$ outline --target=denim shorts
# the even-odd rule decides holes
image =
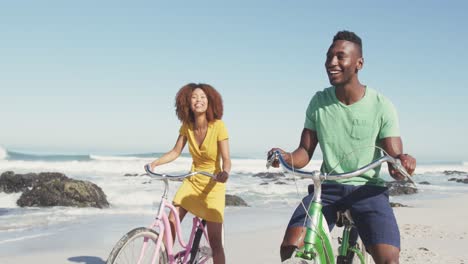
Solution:
[[[389,203],[388,189],[385,187],[366,185],[356,186],[341,184],[322,184],[322,211],[331,230],[334,226],[337,219],[337,212],[349,209],[363,243],[367,247],[378,244],[388,244],[400,248],[400,235],[398,226],[392,209]],[[301,203],[296,209],[291,218],[287,228],[292,227],[304,226],[306,213]],[[303,198],[303,202],[307,209],[313,197],[314,185],[309,185],[309,195]]]

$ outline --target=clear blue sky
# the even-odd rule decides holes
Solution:
[[[225,104],[225,121],[229,129],[232,154],[237,155],[261,154],[274,145],[293,150],[297,146],[303,125],[305,108],[313,94],[329,85],[323,66],[326,52],[335,33],[343,29],[354,31],[363,39],[365,64],[360,76],[361,82],[385,94],[398,108],[405,149],[421,160],[468,160],[468,132],[467,111],[468,87],[466,83],[468,35],[468,5],[461,1],[373,1],[336,2],[267,0],[261,1],[2,1],[0,7],[0,146],[12,150],[47,152],[127,153],[170,150],[177,136],[179,123],[174,114],[174,96],[179,88],[190,81],[210,83],[222,93]]]

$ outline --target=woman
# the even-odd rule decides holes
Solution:
[[[225,199],[225,183],[229,176],[231,165],[227,130],[221,120],[223,113],[223,107],[221,95],[210,85],[190,83],[181,88],[177,94],[175,103],[177,116],[182,123],[176,143],[173,149],[151,163],[151,168],[173,161],[180,155],[187,142],[189,143],[189,150],[193,160],[191,171],[205,171],[216,175],[216,180],[199,174],[185,179],[174,197],[173,202],[179,214],[181,221],[188,211],[193,214],[206,220],[210,243],[213,254],[213,263],[218,264],[225,264],[225,258],[224,249],[222,243],[222,227],[224,215]],[[175,216],[171,213],[169,217],[173,236],[175,231]]]

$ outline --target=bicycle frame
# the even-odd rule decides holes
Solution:
[[[314,195],[308,209],[308,215],[306,223],[306,233],[304,239],[304,246],[295,253],[295,257],[310,260],[315,260],[317,264],[325,264],[323,263],[336,264],[327,222],[322,212],[322,203],[321,199],[322,187],[322,180],[329,179],[348,178],[357,176],[386,162],[392,163],[396,169],[400,171],[408,180],[414,184],[409,175],[397,160],[387,154],[382,157],[363,167],[351,172],[338,174],[324,174],[319,171],[315,171],[309,172],[296,169],[285,162],[280,152],[276,151],[268,157],[267,168],[273,164],[274,160],[278,160],[286,172],[296,175],[313,179]],[[345,257],[349,250],[357,254],[362,264],[365,263],[363,254],[358,250],[356,246],[349,247],[349,236],[351,227],[348,225],[344,228],[342,244],[339,250],[339,257]]]
[[[191,254],[196,252],[192,252],[192,248],[196,235],[196,230],[201,230],[208,244],[209,242],[207,230],[201,219],[195,216],[193,219],[192,230],[187,244],[183,238],[180,217],[175,207],[168,201],[169,179],[183,178],[194,175],[198,173],[210,177],[214,177],[214,175],[204,172],[192,172],[188,174],[175,176],[160,174],[151,171],[148,165],[146,165],[145,169],[150,176],[154,176],[159,178],[164,182],[165,186],[159,206],[157,216],[149,228],[152,229],[158,230],[160,235],[157,240],[154,254],[152,262],[154,264],[159,255],[159,250],[164,237],[164,242],[169,260],[169,263],[175,263],[176,257],[182,260],[182,263],[190,263],[195,258]],[[171,212],[172,212],[175,218],[175,226],[176,238],[172,242],[172,234],[171,227],[166,208]],[[183,249],[183,250],[174,254],[173,247],[176,241],[177,240]],[[146,240],[140,255],[143,256],[146,248]],[[200,262],[200,264],[204,263],[208,258]]]
[[[191,232],[190,237],[187,244],[185,242],[182,235],[182,231],[179,214],[173,205],[167,201],[165,197],[166,193],[165,193],[162,200],[158,210],[158,214],[156,218],[149,228],[159,230],[159,233],[164,235],[158,237],[158,240],[156,244],[156,251],[154,257],[153,262],[158,259],[159,253],[159,248],[161,247],[162,239],[165,238],[165,244],[170,263],[175,263],[175,256],[179,254],[183,254],[182,263],[188,263],[190,256],[191,250],[191,246],[194,240],[196,231],[199,228],[201,228],[206,239],[208,240],[208,236],[206,228],[204,227],[200,218],[196,217],[193,218],[193,223]],[[168,215],[165,210],[167,208],[174,214],[176,221],[175,220],[176,239],[179,243],[183,249],[183,250],[174,255],[173,246],[172,235]],[[142,254],[144,251],[142,248]]]

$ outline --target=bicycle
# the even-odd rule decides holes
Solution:
[[[193,217],[192,230],[187,244],[183,239],[181,225],[179,216],[174,206],[168,201],[167,197],[169,186],[168,179],[181,179],[199,174],[214,178],[216,176],[206,172],[193,172],[182,175],[170,175],[154,173],[147,164],[145,168],[148,175],[151,177],[163,180],[165,188],[160,202],[156,217],[149,227],[138,227],[126,233],[117,243],[112,250],[106,263],[109,264],[141,264],[145,263],[172,264],[199,264],[212,263],[212,256],[206,226],[206,221],[196,216]],[[174,214],[176,221],[175,229],[176,231],[176,239],[182,248],[179,252],[174,252],[171,229],[166,208]],[[203,240],[204,246],[200,246]]]
[[[283,158],[280,152],[277,150],[267,158],[267,169],[271,166],[273,162],[277,160],[287,174],[288,173],[305,178],[312,178],[314,187],[314,195],[308,209],[308,217],[306,223],[306,233],[304,239],[304,246],[297,249],[291,258],[283,262],[283,264],[306,264],[310,263],[319,264],[342,264],[353,263],[353,260],[357,260],[362,264],[366,264],[370,256],[367,254],[363,245],[356,242],[358,235],[349,211],[339,212],[338,217],[337,226],[344,225],[342,237],[338,239],[340,245],[338,249],[338,255],[335,261],[328,224],[322,212],[321,193],[322,182],[326,179],[331,180],[351,178],[362,174],[380,165],[385,162],[390,163],[403,175],[414,184],[409,175],[397,159],[395,159],[384,152],[384,156],[357,170],[345,173],[335,174],[325,174],[318,171],[305,171],[296,169],[286,163]],[[353,235],[354,239],[350,239]]]

